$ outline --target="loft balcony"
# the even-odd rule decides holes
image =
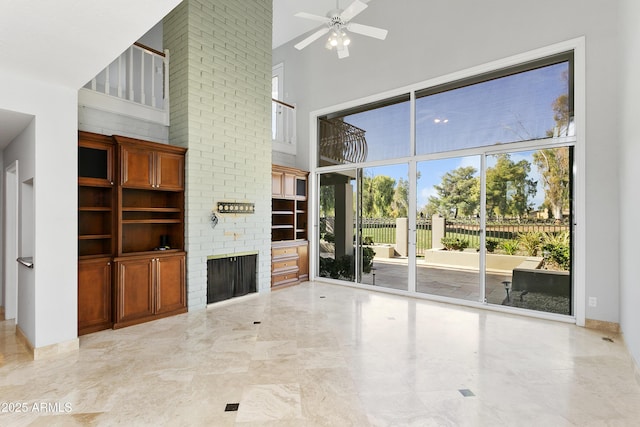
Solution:
[[[296,153],[296,111],[295,106],[286,103],[272,98],[272,148],[277,151],[295,155]]]
[[[128,116],[168,126],[169,122],[169,54],[168,50],[161,52],[136,42],[82,88],[78,95],[79,105]]]
[[[160,52],[136,42],[83,87],[78,94],[79,105],[169,126],[169,51]],[[296,151],[296,107],[272,98],[272,146],[274,150],[295,155]]]

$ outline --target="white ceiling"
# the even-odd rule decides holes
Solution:
[[[98,73],[116,57],[173,9],[182,0],[57,0],[53,1],[31,0],[0,0],[0,74],[14,75],[54,85],[78,89]],[[336,8],[336,0],[273,0],[273,48],[278,47],[320,26],[318,22],[295,17],[296,12],[305,12],[325,16],[328,11]],[[0,150],[10,142],[26,127],[33,117],[27,114],[22,114],[0,109]],[[353,0],[339,0],[339,8],[345,9]],[[370,0],[360,0],[366,3]]]
[[[294,15],[299,12],[305,12],[321,16],[326,16],[327,12],[336,8],[336,0],[273,0],[273,31],[272,48],[276,48],[318,27],[323,24],[318,22],[306,19],[295,17]],[[352,0],[339,0],[339,8],[344,9],[351,4]],[[371,0],[360,0],[364,3],[368,3]]]
[[[0,75],[4,74],[42,82],[53,85],[79,89],[176,6],[181,0],[57,0],[53,1],[31,0],[0,0]],[[0,149],[24,128],[16,130],[15,123],[28,123],[30,116],[22,117],[22,121],[14,114],[0,109]]]

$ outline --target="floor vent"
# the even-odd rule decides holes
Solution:
[[[238,411],[239,405],[239,403],[227,403],[225,407],[225,412],[231,412]]]

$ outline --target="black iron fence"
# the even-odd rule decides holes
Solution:
[[[503,219],[487,221],[486,232],[487,238],[500,241],[515,240],[522,234],[529,233],[541,233],[556,234],[570,230],[568,221],[546,220],[517,220]],[[396,218],[362,218],[361,233],[363,244],[396,244]],[[480,231],[479,220],[456,219],[445,221],[445,234],[448,237],[467,239],[469,248],[480,248]],[[432,248],[432,224],[430,219],[418,218],[416,222],[416,249],[418,255]],[[322,233],[328,233],[331,239],[333,231],[334,218],[321,218],[320,228]],[[354,220],[354,236],[356,225]]]

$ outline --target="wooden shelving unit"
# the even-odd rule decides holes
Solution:
[[[111,327],[118,328],[186,311],[186,280],[184,242],[184,160],[186,149],[119,136],[112,137],[79,131],[78,180],[78,334],[83,334]]]
[[[114,329],[186,311],[186,255],[184,251],[184,160],[186,149],[119,136],[114,136],[118,148],[119,172],[116,199],[118,233],[116,241],[116,304]]]
[[[114,205],[115,201],[114,180],[114,147],[112,139],[108,137],[79,131],[78,140],[78,310],[78,335],[84,334],[110,328],[112,324],[112,266],[115,244],[115,226]]]
[[[273,165],[272,172],[272,288],[281,287],[298,283],[308,278],[308,256],[307,223],[308,211],[307,206],[307,185],[308,173],[298,169]]]

